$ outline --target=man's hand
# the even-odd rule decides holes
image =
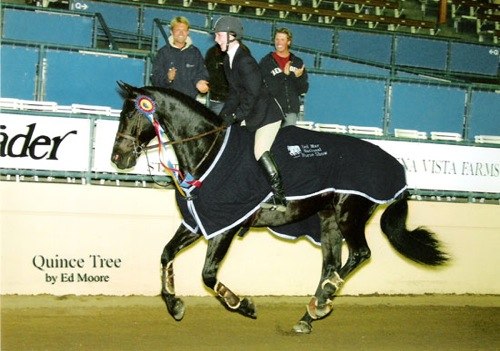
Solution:
[[[288,76],[290,73],[290,68],[291,62],[289,61],[285,64],[284,68],[283,73]]]
[[[200,80],[196,83],[196,87],[199,92],[203,94],[207,93],[209,90],[209,85],[208,81],[204,80]]]
[[[167,73],[167,78],[169,83],[173,81],[175,79],[177,70],[175,67],[173,67],[169,69]]]
[[[297,78],[300,78],[298,77],[302,76],[303,73],[305,69],[305,65],[304,65],[299,69],[294,70],[294,73]]]

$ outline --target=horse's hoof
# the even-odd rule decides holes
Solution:
[[[252,300],[248,298],[243,298],[240,302],[240,306],[238,307],[238,311],[245,316],[254,319],[258,318],[257,317],[256,309],[254,304]]]
[[[182,300],[180,299],[176,299],[174,306],[173,305],[172,310],[169,310],[170,313],[175,320],[178,321],[182,320],[184,316],[185,312],[185,306]]]
[[[182,300],[173,296],[174,295],[167,295],[162,293],[162,298],[164,301],[167,307],[167,309],[169,313],[174,319],[174,320],[179,321],[183,319],[185,312],[185,306]]]
[[[312,324],[309,323],[301,320],[293,327],[293,331],[298,334],[307,334],[311,333],[312,329]]]

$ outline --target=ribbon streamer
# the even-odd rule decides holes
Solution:
[[[186,196],[183,189],[188,189],[192,186],[196,187],[200,187],[202,183],[196,179],[189,173],[184,176],[180,170],[175,168],[169,159],[166,160],[166,165],[163,161],[162,153],[167,151],[164,143],[163,143],[161,135],[164,134],[164,130],[156,119],[154,119],[154,113],[156,109],[156,104],[150,97],[142,95],[137,97],[135,104],[136,109],[144,115],[154,126],[158,141],[160,162],[166,171],[171,175],[178,190],[182,196]]]

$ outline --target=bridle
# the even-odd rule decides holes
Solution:
[[[225,125],[217,127],[211,130],[189,137],[178,140],[163,142],[162,136],[165,132],[157,119],[153,118],[156,110],[156,103],[150,96],[140,95],[134,99],[136,110],[149,120],[153,126],[158,140],[158,144],[149,146],[146,146],[145,143],[140,143],[139,137],[140,133],[135,137],[129,134],[117,132],[117,136],[133,142],[133,153],[136,158],[145,150],[157,148],[160,155],[160,162],[167,172],[171,174],[175,184],[179,192],[183,197],[188,197],[181,188],[188,188],[192,186],[197,187],[201,187],[201,182],[195,178],[190,172],[185,173],[180,170],[175,168],[171,161],[167,159],[165,163],[161,156],[162,152],[166,150],[166,145],[173,145],[198,140],[208,135],[217,133],[211,145],[196,166],[190,170],[194,174],[206,160],[214,148],[221,132],[227,128]]]

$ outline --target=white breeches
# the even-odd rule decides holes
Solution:
[[[256,132],[255,137],[254,153],[256,160],[259,160],[263,153],[270,150],[270,149],[281,126],[282,120],[260,127]]]

